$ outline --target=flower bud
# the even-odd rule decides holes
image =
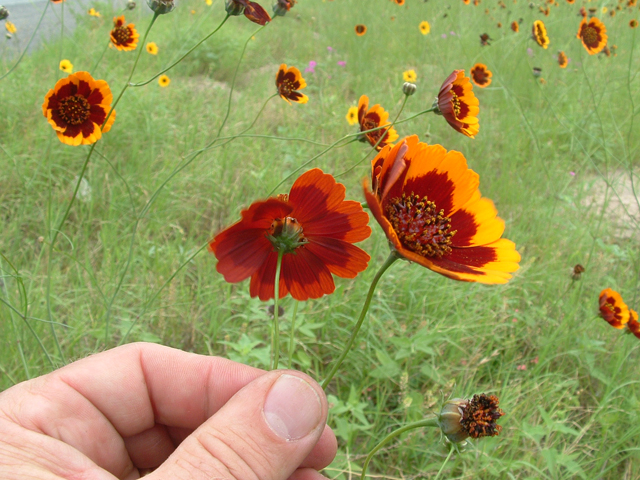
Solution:
[[[4,20],[9,17],[9,12],[5,6],[0,5],[0,20]]]
[[[403,85],[402,89],[403,93],[407,96],[411,96],[415,93],[417,88],[415,84],[409,82],[405,82]]]
[[[278,0],[273,6],[273,11],[275,15],[280,16],[284,16],[295,4],[297,0]]]
[[[469,437],[478,438],[485,436],[497,436],[503,428],[495,423],[505,413],[498,408],[499,400],[495,395],[479,394],[469,400],[461,399],[453,399],[446,402],[438,416],[438,421],[442,432],[452,443],[459,443]]]
[[[12,35],[11,34],[7,32],[5,35],[5,36],[7,39],[11,39],[12,37]]]
[[[136,7],[136,2],[133,0],[128,0],[126,6],[127,9],[130,10],[134,10]]]
[[[170,13],[175,7],[174,0],[147,0],[147,4],[151,10],[160,15]]]
[[[245,6],[240,3],[235,1],[236,0],[226,0],[225,9],[228,14],[232,16],[238,16],[244,13]]]

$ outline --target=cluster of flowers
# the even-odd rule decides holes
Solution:
[[[625,329],[627,326],[627,332],[631,333],[640,339],[640,323],[638,320],[638,313],[634,310],[628,307],[619,293],[610,288],[606,288],[599,294],[599,308],[601,317],[613,327],[617,329]]]

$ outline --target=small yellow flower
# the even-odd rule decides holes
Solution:
[[[6,30],[11,34],[15,34],[17,31],[17,29],[13,23],[9,21],[6,21],[5,26]]]
[[[167,75],[162,75],[158,78],[158,82],[160,86],[164,88],[165,87],[169,86],[171,80],[170,79]]]
[[[211,6],[213,2],[213,0],[205,0],[205,2],[207,6]]]
[[[403,72],[403,78],[405,82],[409,82],[413,83],[417,80],[417,75],[415,71],[413,70],[410,70]]]
[[[426,35],[430,33],[430,25],[428,21],[422,21],[419,26],[420,32],[424,35]]]
[[[193,8],[190,12],[193,16],[196,12]]]
[[[605,6],[603,6],[601,10],[602,14],[606,14],[608,10],[609,9]]]
[[[358,107],[354,106],[353,106],[349,108],[349,109],[346,116],[346,119],[349,124],[350,125],[354,125],[359,123],[358,116]]]
[[[153,42],[150,42],[146,44],[146,50],[149,54],[153,55],[157,55],[158,51],[158,49],[157,45]]]
[[[69,74],[73,73],[73,65],[69,60],[65,59],[64,59],[60,61],[59,66],[60,70],[64,72]]]
[[[101,14],[93,8],[91,8],[88,10],[88,14],[91,16],[97,17],[101,17]]]

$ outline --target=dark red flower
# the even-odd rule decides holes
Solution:
[[[267,23],[271,21],[271,18],[267,12],[257,3],[247,0],[227,0],[226,5],[226,10],[229,15],[237,16],[243,13],[252,22],[263,26]]]
[[[353,244],[369,237],[371,230],[368,225],[368,215],[364,212],[360,203],[355,201],[345,201],[345,187],[328,174],[324,174],[320,169],[313,169],[300,176],[293,185],[288,195],[280,195],[256,202],[242,212],[242,219],[217,235],[210,243],[209,247],[219,261],[216,268],[224,277],[227,282],[236,283],[251,277],[250,295],[264,301],[273,298],[278,249],[284,250],[279,287],[279,298],[285,297],[290,292],[293,298],[303,301],[312,298],[318,298],[335,290],[335,285],[331,274],[344,278],[353,278],[367,267],[370,258],[368,254]]]

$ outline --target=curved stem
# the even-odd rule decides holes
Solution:
[[[280,348],[279,341],[279,285],[281,270],[282,259],[284,254],[284,250],[279,250],[277,259],[274,288],[274,317],[272,339],[272,344],[274,353],[272,366],[271,370],[275,370],[278,368],[279,358],[279,352]]]
[[[403,433],[417,428],[428,427],[439,427],[437,416],[433,415],[422,420],[409,424],[394,431],[389,434],[370,451],[363,465],[361,476],[361,480],[365,480],[368,466],[374,455],[385,445],[393,439]]]
[[[352,333],[347,345],[338,359],[335,363],[329,374],[322,383],[322,388],[325,390],[347,355],[351,348],[366,316],[377,284],[384,273],[399,257],[396,251],[392,250],[389,256],[376,274],[371,284],[361,312]]]
[[[32,34],[30,39],[22,53],[16,62],[4,75],[0,76],[0,81],[6,77],[19,65],[29,48],[45,16],[47,10],[51,2],[46,0],[46,5],[36,26]]]
[[[139,83],[130,83],[131,76],[128,81],[128,86],[136,87],[143,86],[148,84],[161,75],[165,73],[170,70],[178,64],[198,47],[218,31],[222,27],[229,17],[231,15],[227,14],[221,23],[210,33],[197,43],[182,56],[177,60],[169,66],[164,69],[146,81]],[[145,45],[146,35],[145,33],[145,37],[142,42],[142,45]],[[157,15],[158,14],[154,14],[154,20]]]
[[[299,305],[300,302],[296,300],[294,303],[294,307],[292,315],[290,330],[289,353],[288,365],[288,369],[292,369],[292,359],[294,350],[295,334],[295,322]]]

